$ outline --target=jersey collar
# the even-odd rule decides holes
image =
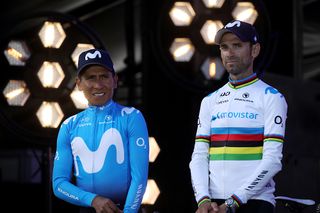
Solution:
[[[259,80],[259,79],[256,74],[257,73],[253,73],[253,74],[243,79],[239,80],[232,80],[229,76],[229,80],[228,84],[231,88],[238,89],[252,84]]]
[[[92,109],[98,109],[102,110],[110,108],[110,107],[114,102],[112,99],[110,100],[103,105],[99,106],[91,105],[89,103],[89,108]]]

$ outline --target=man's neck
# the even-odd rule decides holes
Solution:
[[[236,75],[232,74],[229,75],[231,76],[229,76],[231,80],[236,81],[244,79],[252,75],[253,73],[253,71],[245,71],[247,72],[243,72]]]

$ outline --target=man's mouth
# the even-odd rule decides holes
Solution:
[[[98,96],[99,97],[104,95],[106,93],[102,92],[100,93],[93,93],[93,96]]]

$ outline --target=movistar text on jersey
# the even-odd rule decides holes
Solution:
[[[257,119],[258,114],[257,113],[243,112],[218,112],[216,116],[213,116],[213,120],[218,119],[232,118],[239,119]]]

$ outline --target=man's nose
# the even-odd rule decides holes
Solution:
[[[228,48],[227,52],[226,50],[226,55],[229,56],[233,56],[234,54],[234,49],[232,48]]]
[[[93,84],[93,87],[96,88],[102,88],[104,86],[103,82],[104,81],[100,79],[96,79]]]

